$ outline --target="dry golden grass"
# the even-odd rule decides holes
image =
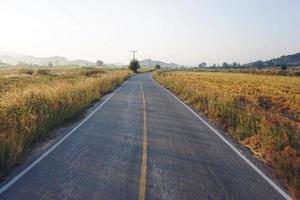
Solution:
[[[250,148],[257,156],[265,161],[274,168],[275,173],[285,180],[293,193],[299,197],[300,191],[300,128],[300,77],[269,76],[263,75],[231,73],[203,72],[156,72],[153,77],[195,108],[201,111],[212,121],[225,129],[242,144]]]
[[[276,68],[271,68],[253,69],[246,69],[232,70],[228,70],[232,72],[247,73],[259,74],[272,75],[291,76],[300,76],[300,67],[288,67],[287,70],[280,70],[282,69],[278,67]]]
[[[74,116],[74,115],[90,105],[104,95],[118,86],[126,79],[133,74],[126,70],[102,70],[90,68],[86,69],[58,69],[54,70],[44,69],[37,69],[30,71],[33,69],[11,70],[2,70],[0,73],[0,165],[0,176],[4,174],[7,170],[17,162],[26,148],[33,142],[37,140],[42,136],[48,133],[48,131],[65,120]]]
[[[171,69],[167,69],[170,71],[187,71],[192,72],[190,71],[197,72],[218,72],[237,73],[243,73],[258,74],[265,75],[284,76],[300,76],[300,66],[297,66],[293,67],[289,67],[285,70],[281,70],[281,68],[279,67],[267,67],[259,69],[257,68],[226,68],[214,67],[216,68],[211,67],[199,68],[189,68]]]

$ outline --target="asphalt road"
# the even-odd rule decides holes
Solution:
[[[132,78],[125,84],[95,112],[46,155],[31,166],[22,174],[7,184],[10,186],[3,190],[3,184],[0,199],[12,200],[17,199],[27,200],[44,199],[127,199],[203,199],[285,199],[282,195],[227,144],[196,116],[175,98],[155,83],[149,74],[141,74]]]

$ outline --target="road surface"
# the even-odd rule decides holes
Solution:
[[[273,199],[284,199],[284,196],[267,181],[243,159],[211,129],[173,96],[167,92],[153,81],[150,74],[141,74],[133,77],[109,98],[94,112],[40,159],[26,168],[17,178],[1,186],[0,200],[67,199],[170,199],[174,200],[191,199]]]

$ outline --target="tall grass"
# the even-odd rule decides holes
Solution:
[[[154,76],[155,79],[175,93],[184,100],[203,113],[212,121],[226,130],[242,144],[252,149],[256,156],[262,159],[273,167],[276,174],[287,182],[291,190],[299,197],[300,191],[300,89],[300,77],[294,77],[272,76],[248,74],[228,73],[201,72],[157,72]]]
[[[219,72],[238,73],[243,73],[258,74],[265,75],[284,76],[300,76],[300,66],[297,66],[293,67],[289,67],[285,70],[283,70],[279,67],[267,67],[259,69],[257,68],[228,68],[214,67],[216,68],[211,67],[197,68],[196,67],[192,68],[188,68],[184,67],[175,69],[167,69],[170,71],[187,71],[192,72],[190,71],[197,72]]]
[[[69,71],[57,77],[48,76],[50,72],[47,70],[43,72],[39,70],[34,73],[32,77],[20,77],[21,80],[10,79],[11,77],[5,78],[12,81],[7,84],[0,93],[1,96],[0,101],[0,175],[5,174],[19,159],[22,155],[24,151],[30,144],[49,132],[53,128],[65,120],[74,116],[74,115],[90,105],[104,95],[118,86],[132,74],[128,71],[109,71],[103,72],[103,69],[97,77],[96,69],[87,70]],[[20,87],[23,82],[27,87]]]

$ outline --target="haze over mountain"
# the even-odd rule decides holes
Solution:
[[[18,54],[14,53],[6,52],[0,52],[0,64],[18,65],[19,64],[47,66],[50,61],[54,66],[68,65],[87,66],[95,66],[95,63],[87,60],[81,59],[70,60],[62,56],[42,57],[38,57]],[[260,60],[248,63],[242,64],[242,67],[276,67],[284,65],[289,66],[300,66],[300,53],[297,53],[289,55],[284,55],[280,57],[271,59],[264,61]],[[170,68],[191,67],[195,67],[193,66],[182,65],[175,63],[169,63],[157,60],[148,59],[144,59],[139,61],[141,66],[146,66],[155,67],[155,65],[159,65],[164,68]],[[109,67],[118,67],[125,66],[128,64],[119,62],[115,62],[113,63],[103,63]]]
[[[0,61],[7,64],[14,65],[19,64],[36,65],[40,65],[44,66],[49,64],[47,63],[51,62],[54,66],[65,65],[74,65],[85,66],[89,66],[96,65],[94,64],[96,63],[81,59],[71,60],[61,56],[45,57],[39,57],[23,55],[14,54],[10,53],[7,53],[5,54],[0,55]]]
[[[260,60],[248,63],[243,64],[242,67],[279,67],[283,65],[290,66],[300,66],[300,53],[296,53],[294,54],[288,55],[284,55],[280,57],[267,60],[263,61]],[[162,61],[151,60],[150,58],[150,67],[153,67],[158,64],[162,67],[176,68],[183,67],[195,67],[193,66],[181,65],[174,63],[166,63]],[[144,59],[140,61],[140,65],[143,66],[148,66],[149,64],[149,59]]]
[[[95,63],[87,60],[79,59],[74,60],[70,60],[62,56],[42,57],[31,56],[19,54],[8,52],[0,51],[0,62],[3,63],[11,65],[23,64],[30,65],[37,65],[46,66],[50,61],[54,66],[65,65],[70,65],[89,66],[93,66],[96,64]],[[150,67],[153,67],[158,64],[162,67],[167,67],[172,68],[183,67],[183,65],[181,65],[174,63],[169,63],[161,61],[155,60],[151,60],[150,58]],[[127,64],[119,62],[116,62],[112,63],[104,63],[108,66],[114,66],[118,67],[127,65]],[[140,65],[143,66],[148,66],[149,62],[149,59],[144,59],[140,61]]]
[[[166,68],[164,67],[173,68],[183,67],[185,66],[174,63],[168,63],[161,61],[145,59],[144,59],[140,61],[140,65],[143,66],[147,66],[149,65],[151,67],[155,67],[155,65],[159,64],[157,65],[161,65],[159,66]]]
[[[300,66],[300,53],[295,53],[297,54],[288,55],[284,55],[280,57],[271,59],[264,61],[259,60],[257,61],[245,64],[242,66],[249,67],[276,67],[284,65],[289,66]]]

